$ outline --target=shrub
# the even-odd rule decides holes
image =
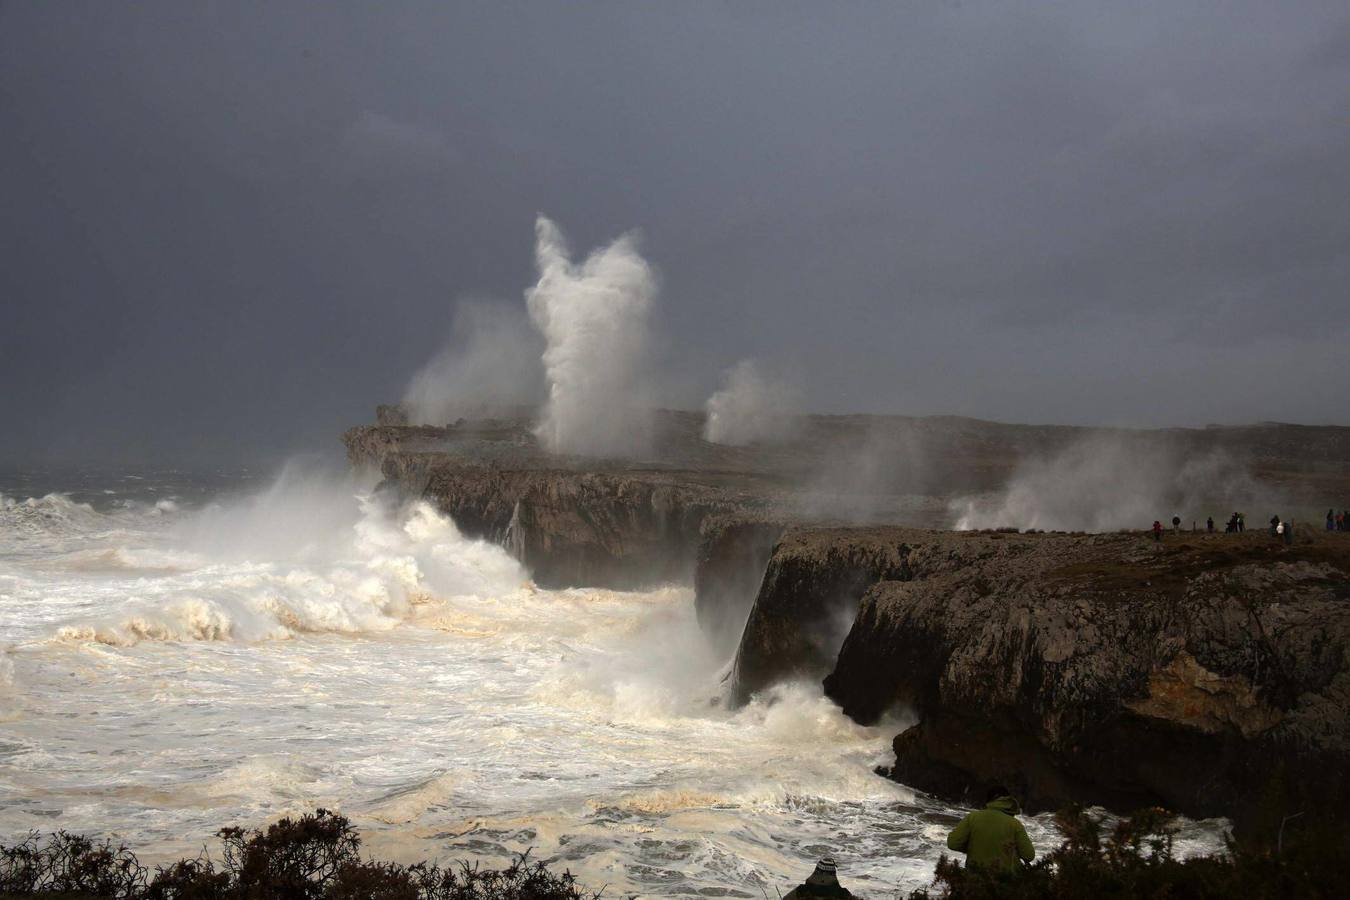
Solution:
[[[111,900],[582,900],[586,898],[570,873],[554,874],[541,863],[530,863],[527,852],[503,870],[486,870],[461,864],[457,870],[424,863],[410,866],[361,859],[359,836],[346,818],[322,809],[296,819],[284,818],[263,831],[229,827],[217,833],[225,846],[219,866],[207,854],[157,869],[152,878],[127,848],[58,832],[44,842],[35,833],[15,846],[0,848],[0,897],[38,897],[54,900],[97,898]]]
[[[114,847],[110,841],[99,843],[84,837],[59,831],[43,843],[35,832],[15,846],[0,848],[0,895],[66,897],[93,897],[127,900],[138,898],[145,882],[145,871],[132,853],[123,846]]]
[[[1088,816],[1079,808],[1059,812],[1057,822],[1066,839],[1061,846],[1015,873],[993,873],[971,870],[944,856],[937,865],[933,887],[912,892],[909,900],[932,900],[935,896],[955,900],[1099,900],[1134,898],[1170,898],[1174,900],[1227,900],[1236,896],[1249,900],[1284,900],[1288,898],[1328,898],[1344,896],[1346,838],[1336,829],[1301,834],[1297,840],[1279,849],[1262,844],[1241,845],[1228,838],[1226,853],[1181,860],[1174,857],[1175,816],[1161,809],[1148,809],[1120,821],[1105,835],[1101,821]]]

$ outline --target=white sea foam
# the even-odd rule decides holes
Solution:
[[[872,772],[888,760],[897,722],[866,729],[850,721],[811,684],[781,684],[735,712],[719,704],[726,661],[708,648],[697,628],[689,589],[674,586],[652,591],[541,590],[501,547],[467,539],[434,506],[388,502],[357,481],[309,477],[294,469],[258,494],[167,515],[147,503],[105,514],[62,498],[6,502],[0,510],[33,528],[0,536],[0,633],[15,645],[0,654],[0,785],[0,840],[51,828],[100,833],[113,826],[152,863],[195,853],[225,823],[256,824],[323,805],[353,816],[373,853],[410,860],[477,858],[494,865],[529,847],[579,874],[585,883],[623,893],[786,890],[825,851],[840,856],[846,883],[874,895],[919,885],[929,879],[951,811]],[[1028,827],[1042,847],[1052,838],[1048,820],[1032,819]]]

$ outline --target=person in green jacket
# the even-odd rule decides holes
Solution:
[[[1018,804],[1007,789],[996,785],[989,790],[985,808],[966,815],[947,838],[948,849],[966,854],[966,868],[981,868],[997,870],[1015,871],[1020,868],[1020,861],[1030,862],[1036,854],[1025,829],[1016,816],[1019,811]]]

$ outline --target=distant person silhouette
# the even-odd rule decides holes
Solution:
[[[1207,533],[1211,534],[1215,532],[1215,525],[1212,516],[1207,517]]]
[[[1015,816],[1020,811],[1017,802],[1005,787],[997,785],[988,789],[985,807],[981,810],[967,814],[947,838],[948,849],[966,854],[966,867],[992,870],[1017,871],[1022,862],[1031,862],[1036,854],[1023,825]]]
[[[1160,521],[1156,520],[1153,522],[1152,529],[1153,535],[1155,542],[1160,542],[1162,537],[1163,527]]]
[[[782,900],[809,900],[809,898],[838,898],[842,900],[854,897],[849,891],[841,886],[837,878],[837,867],[833,857],[824,857],[817,862],[814,870],[806,881],[788,893]]]

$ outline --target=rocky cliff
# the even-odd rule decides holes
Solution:
[[[435,426],[409,424],[400,409],[382,408],[377,425],[353,428],[344,437],[352,464],[381,471],[386,487],[436,502],[468,534],[509,546],[542,586],[632,586],[693,578],[699,623],[721,649],[736,651],[732,694],[739,701],[783,678],[824,678],[827,693],[858,721],[873,722],[895,705],[907,708],[919,723],[896,738],[893,778],[953,796],[991,778],[1012,781],[1036,808],[1072,800],[1120,807],[1156,802],[1190,813],[1252,817],[1259,806],[1294,812],[1316,794],[1345,802],[1350,699],[1348,679],[1350,536],[1301,531],[1294,547],[1277,544],[1266,535],[1170,535],[1160,546],[1140,534],[1088,535],[944,532],[903,526],[944,523],[951,497],[998,487],[1028,457],[1042,458],[1098,431],[1010,425],[952,418],[804,416],[796,435],[773,445],[732,448],[703,442],[697,413],[658,414],[655,450],[648,459],[597,460],[555,456],[538,447],[528,414]],[[1254,479],[1306,504],[1350,500],[1350,428],[1262,427],[1112,433],[1146,453],[1164,442],[1180,460],[1218,448],[1245,456]],[[878,524],[840,528],[840,519]]]
[[[837,648],[854,621],[862,594],[877,581],[909,578],[909,546],[902,540],[909,532],[902,529],[877,528],[863,529],[834,528],[790,530],[774,548],[748,616],[736,653],[732,697],[743,704],[752,694],[777,681],[798,678],[820,678],[832,669]]]
[[[594,460],[557,456],[543,452],[524,419],[468,421],[445,427],[388,424],[353,428],[344,437],[352,464],[380,470],[387,483],[408,495],[432,499],[466,534],[505,545],[529,568],[535,581],[545,587],[588,586],[628,588],[693,579],[705,521],[715,517],[755,517],[772,504],[782,489],[772,475],[706,463],[697,467],[675,455],[650,460]],[[397,416],[383,408],[382,421],[395,421]]]
[[[887,534],[904,545],[905,578],[879,581],[867,589],[825,688],[851,717],[870,723],[894,705],[908,708],[919,722],[895,738],[894,779],[943,795],[961,795],[995,779],[1014,783],[1032,808],[1052,808],[1073,800],[1124,808],[1156,803],[1193,815],[1227,815],[1249,822],[1266,807],[1290,814],[1328,797],[1346,800],[1350,742],[1350,535],[1305,534],[1290,548],[1262,534],[1169,536],[1160,546],[1144,535],[911,534]]]

